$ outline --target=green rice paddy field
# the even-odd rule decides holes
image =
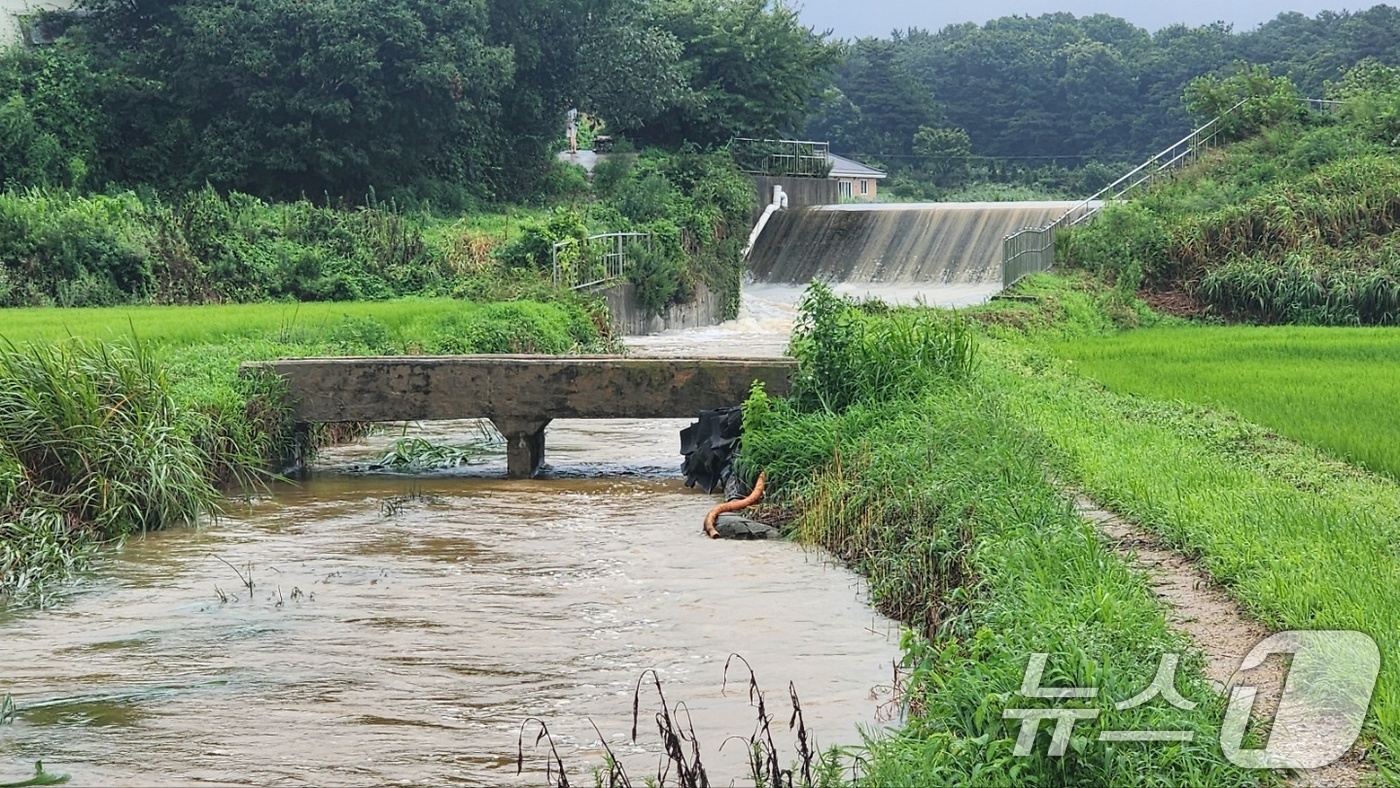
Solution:
[[[347,318],[373,318],[391,330],[404,329],[415,323],[473,311],[479,306],[450,298],[433,300],[402,300],[381,302],[265,303],[189,306],[143,306],[68,309],[38,308],[7,309],[0,313],[0,338],[15,343],[61,340],[70,336],[96,340],[130,338],[172,345],[209,343],[233,337],[260,337],[282,333],[297,334],[329,330]]]
[[[1400,328],[1251,327],[1161,327],[1055,344],[1054,352],[1073,361],[1081,372],[1117,392],[1224,408],[1288,437],[1320,448],[1339,458],[1393,478],[1400,478],[1400,425],[1397,421],[1397,404],[1400,400]]]
[[[174,348],[226,345],[250,340],[321,348],[319,352],[366,354],[509,352],[567,353],[574,349],[590,350],[601,340],[593,318],[579,305],[520,301],[483,304],[451,299],[404,299],[380,302],[262,303],[193,306],[140,306],[65,309],[43,308],[8,309],[0,311],[0,344],[50,343],[71,337],[97,341],[134,340],[144,345]]]

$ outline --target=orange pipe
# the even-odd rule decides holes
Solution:
[[[765,484],[766,472],[761,472],[751,493],[744,499],[727,502],[714,507],[708,514],[704,523],[705,532],[710,538],[715,539],[720,538],[715,526],[717,519],[720,514],[738,511],[757,503],[761,497]]]

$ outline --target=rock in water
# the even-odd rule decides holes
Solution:
[[[716,528],[720,538],[743,540],[781,538],[781,532],[775,527],[750,519],[738,514],[728,513],[719,515],[716,522]]]

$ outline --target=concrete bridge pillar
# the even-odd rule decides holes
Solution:
[[[492,422],[505,439],[507,448],[507,476],[512,479],[532,479],[543,463],[545,442],[545,429],[552,419],[538,418],[492,417]]]

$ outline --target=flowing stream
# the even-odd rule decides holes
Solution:
[[[765,691],[785,760],[790,757],[788,682],[794,684],[819,745],[850,744],[887,722],[899,628],[869,609],[860,579],[819,553],[786,543],[710,542],[700,534],[703,515],[720,499],[684,488],[677,471],[680,421],[556,421],[547,431],[546,476],[530,482],[503,481],[504,457],[448,475],[406,476],[349,472],[383,451],[397,431],[325,453],[310,479],[249,501],[230,502],[227,517],[199,529],[151,534],[104,556],[73,594],[49,611],[0,614],[0,695],[12,693],[18,712],[12,724],[0,726],[0,783],[26,779],[36,759],[80,785],[543,785],[548,744],[534,745],[538,727],[526,727],[524,776],[516,777],[517,740],[525,719],[543,719],[574,782],[588,784],[608,742],[639,782],[657,764],[656,692],[643,688],[638,744],[630,743],[635,686],[644,670],[655,670],[670,703],[685,702],[716,785],[744,777],[745,743],[724,739],[752,733],[756,716],[747,696],[747,670],[732,668],[726,692],[723,665],[732,652],[745,657]],[[754,284],[740,320],[705,329],[635,339],[636,353],[659,355],[763,355],[783,352],[799,288]],[[930,303],[957,304],[984,300],[992,286],[942,286],[921,291]],[[472,424],[435,423],[402,428],[440,442],[465,441]],[[906,301],[920,293],[908,286],[876,293]]]

